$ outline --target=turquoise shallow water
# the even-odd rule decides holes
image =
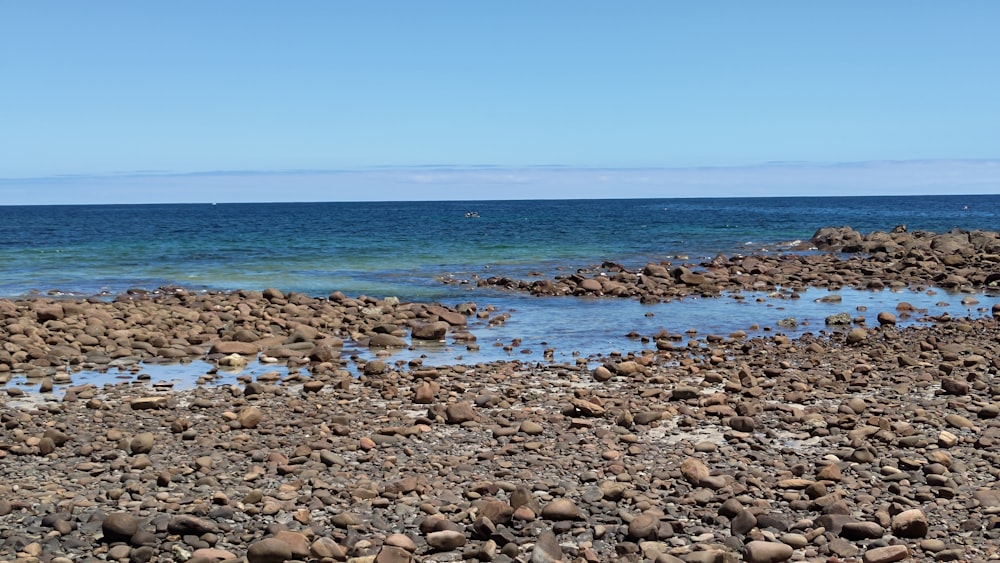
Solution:
[[[416,355],[426,356],[425,363],[475,362],[509,358],[541,362],[544,348],[555,348],[554,361],[570,362],[581,356],[642,350],[642,343],[625,337],[631,330],[647,336],[661,329],[672,332],[727,333],[756,325],[773,328],[780,318],[797,316],[802,324],[794,332],[821,331],[824,316],[867,306],[870,317],[904,299],[934,313],[977,316],[996,301],[995,296],[979,296],[980,306],[963,306],[959,295],[841,291],[842,304],[815,303],[818,294],[811,290],[798,299],[693,299],[651,306],[618,299],[543,299],[442,282],[446,279],[471,280],[477,276],[565,273],[611,261],[634,267],[683,255],[695,260],[721,253],[780,252],[826,225],[849,225],[861,231],[888,230],[903,223],[911,230],[998,229],[1000,196],[894,197],[441,202],[0,207],[4,244],[0,246],[0,297],[32,294],[111,295],[128,289],[180,285],[194,290],[274,287],[322,296],[338,290],[347,294],[454,303],[470,301],[512,312],[506,327],[478,327],[479,352],[448,348],[425,348],[395,355],[400,360]],[[191,381],[208,368],[191,364],[170,367],[147,366],[151,378]],[[516,337],[522,339],[522,347],[507,353],[502,348]],[[479,218],[464,217],[474,209]]]

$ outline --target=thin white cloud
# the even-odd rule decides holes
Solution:
[[[350,170],[221,171],[178,173],[149,172],[106,175],[0,179],[0,204],[177,203],[291,201],[377,201],[528,199],[727,197],[867,195],[974,194],[1000,193],[1000,160],[919,160],[834,163],[775,163],[738,167],[660,168],[579,168],[552,166],[508,168],[487,166],[469,167],[435,166],[409,167],[385,167]]]

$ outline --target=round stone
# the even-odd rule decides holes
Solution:
[[[138,519],[130,514],[121,512],[108,514],[102,523],[102,531],[106,541],[110,542],[121,541],[127,541],[138,531],[139,523]]]
[[[282,563],[292,558],[292,552],[290,546],[284,542],[275,538],[268,538],[252,543],[248,549],[246,557],[249,563]]]

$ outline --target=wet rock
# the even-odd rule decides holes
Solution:
[[[247,342],[227,341],[221,341],[213,344],[210,350],[209,354],[216,354],[228,357],[234,354],[239,356],[254,357],[258,354],[259,348],[256,344]]]
[[[432,322],[433,323],[417,324],[411,328],[411,337],[416,340],[439,341],[444,340],[448,331],[450,326],[447,322],[442,321]]]

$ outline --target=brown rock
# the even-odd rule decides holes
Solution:
[[[289,548],[294,559],[304,560],[308,558],[310,551],[310,542],[305,534],[288,530],[280,530],[275,534],[275,538],[285,543]]]
[[[241,426],[241,427],[249,429],[254,428],[260,423],[263,417],[262,411],[258,407],[251,406],[241,410],[237,417],[237,421]]]
[[[44,437],[39,440],[37,447],[40,455],[45,456],[49,454],[54,452],[56,448],[55,442],[49,437]]]
[[[402,338],[390,334],[378,333],[371,336],[369,340],[369,347],[376,348],[404,348],[408,346],[407,342]]]
[[[147,454],[151,452],[154,444],[154,435],[149,432],[144,432],[134,437],[130,443],[130,451],[134,454]]]
[[[467,542],[465,534],[461,532],[452,530],[442,530],[429,533],[426,537],[427,544],[437,550],[446,551],[456,549],[464,546]]]
[[[192,554],[191,559],[201,561],[220,561],[236,559],[237,555],[229,551],[216,548],[201,548],[195,550]]]
[[[416,325],[411,328],[411,336],[413,340],[436,341],[440,341],[445,340],[447,332],[450,326],[448,322],[441,321],[436,322]]]
[[[417,404],[430,404],[434,402],[440,387],[436,382],[428,381],[424,381],[419,384],[414,392],[413,402]]]
[[[884,311],[877,314],[877,320],[881,326],[895,326],[897,322],[897,319],[895,315],[889,312]]]
[[[374,559],[374,563],[410,563],[413,559],[412,554],[406,550],[399,547],[388,545],[383,545]]]
[[[756,426],[754,419],[748,416],[736,416],[729,419],[729,426],[739,432],[753,432]]]
[[[593,417],[601,417],[605,415],[605,410],[602,406],[587,400],[576,398],[572,398],[571,402],[575,410],[579,412],[582,416]]]
[[[416,549],[416,544],[409,536],[399,533],[391,534],[384,539],[384,545],[394,546],[405,550],[409,552],[414,552]]]
[[[467,326],[467,320],[465,316],[460,313],[452,311],[440,306],[427,306],[427,312],[438,317],[438,318],[452,326]]]
[[[866,329],[860,327],[856,327],[849,331],[846,338],[848,344],[858,344],[862,342],[867,338],[868,334]]]
[[[565,498],[556,498],[543,507],[541,513],[542,517],[549,520],[576,520],[580,518],[580,513],[579,509],[571,499]]]
[[[213,344],[210,350],[209,354],[219,354],[225,356],[236,354],[243,356],[256,356],[259,351],[259,346],[253,343],[232,341],[220,341]]]
[[[658,518],[648,513],[644,513],[637,516],[628,524],[627,533],[629,538],[633,540],[640,540],[655,539],[658,528],[660,523]]]
[[[280,563],[292,559],[292,552],[290,546],[278,539],[274,538],[268,538],[257,541],[249,546],[246,556],[249,563]]]
[[[750,563],[777,563],[788,560],[792,557],[794,549],[789,545],[778,542],[756,541],[752,541],[747,543],[744,549],[744,560]]]
[[[734,516],[730,522],[731,533],[735,536],[741,536],[745,535],[757,525],[757,517],[749,510],[743,509]]]
[[[526,420],[521,423],[519,430],[524,433],[528,435],[539,435],[544,433],[544,430],[542,426],[536,422],[531,420]]]
[[[699,485],[702,481],[710,475],[710,471],[706,465],[698,459],[689,457],[682,462],[681,467],[681,472],[687,481],[695,485]]]
[[[838,482],[843,479],[842,471],[837,463],[832,463],[825,466],[818,471],[816,475],[818,480],[824,480]]]
[[[605,382],[611,380],[614,376],[611,370],[604,366],[605,365],[601,365],[593,370],[592,375],[595,380],[601,382]]]
[[[139,530],[139,520],[134,516],[127,513],[120,512],[108,514],[102,522],[102,530],[106,542],[127,541]]]
[[[388,370],[387,364],[381,360],[373,360],[365,363],[362,371],[367,376],[380,375],[385,374]]]
[[[891,525],[894,535],[901,538],[921,538],[926,536],[928,529],[928,522],[925,515],[921,509],[911,509],[902,512],[893,517],[891,521]]]
[[[514,509],[511,505],[506,502],[500,501],[489,501],[481,507],[480,512],[481,516],[488,518],[492,522],[498,524],[506,524],[511,520]]]
[[[184,535],[200,535],[208,533],[217,533],[221,530],[213,521],[187,514],[180,514],[171,518],[168,523],[168,531],[173,534]]]
[[[457,403],[449,404],[445,410],[447,424],[460,424],[462,423],[476,420],[476,415],[470,403],[464,401]]]
[[[131,401],[130,405],[133,410],[140,410],[163,409],[168,408],[168,396],[152,396],[148,397],[136,398]]]
[[[550,530],[545,530],[537,537],[534,549],[531,554],[530,563],[552,563],[561,562],[563,559],[562,549],[554,533]]]
[[[953,413],[948,413],[945,417],[945,421],[950,425],[956,428],[973,428],[974,424],[967,418],[963,416]]]
[[[907,545],[890,545],[871,549],[865,552],[862,557],[863,563],[891,563],[904,560],[909,557],[909,551]]]
[[[330,537],[319,537],[310,545],[310,553],[313,558],[322,559],[328,558],[338,560],[345,560],[347,557],[347,550]]]

